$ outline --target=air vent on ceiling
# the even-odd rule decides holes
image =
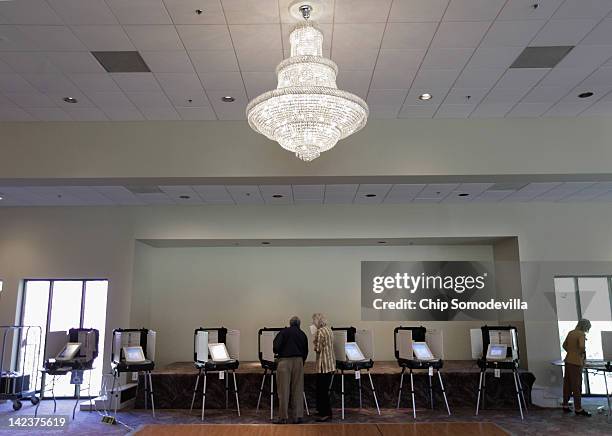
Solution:
[[[104,68],[108,73],[113,73],[146,72],[150,72],[149,68],[140,54],[136,51],[94,51],[92,54]]]
[[[492,186],[487,190],[490,191],[500,191],[519,190],[525,186],[526,186],[526,183],[518,182],[510,182],[508,183],[497,183]]]
[[[139,186],[133,185],[135,186],[126,186],[126,189],[135,194],[155,194],[164,192],[158,187],[156,186]]]
[[[535,46],[531,47],[526,47],[521,53],[510,67],[511,68],[554,68],[573,48],[573,46],[546,46],[538,47]]]

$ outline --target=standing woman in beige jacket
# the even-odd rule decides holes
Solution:
[[[590,321],[586,319],[580,319],[577,324],[574,330],[569,332],[563,344],[563,348],[566,352],[565,363],[565,370],[563,388],[563,403],[562,405],[564,413],[569,413],[570,410],[568,402],[571,395],[574,399],[574,410],[576,415],[589,417],[592,414],[582,408],[581,403],[582,379],[582,375],[586,357],[586,346],[585,348],[586,335],[591,327]]]
[[[333,333],[324,316],[320,313],[315,313],[312,318],[313,320],[313,343],[316,354],[316,405],[319,418],[319,422],[328,421],[332,416],[332,411],[330,403],[329,388],[332,375],[335,370],[335,360],[333,344]]]

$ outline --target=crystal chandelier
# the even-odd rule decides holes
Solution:
[[[312,6],[304,5],[299,8],[304,20],[290,33],[291,55],[277,66],[276,71],[278,82],[277,89],[269,91],[257,97],[249,103],[246,110],[248,122],[252,129],[279,143],[284,149],[294,152],[298,158],[308,162],[318,157],[321,153],[330,149],[340,140],[358,131],[366,125],[368,114],[367,104],[358,96],[338,89],[336,84],[337,64],[323,56],[323,35],[309,20]]]

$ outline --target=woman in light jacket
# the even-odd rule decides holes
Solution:
[[[314,338],[313,343],[316,354],[316,405],[319,418],[316,421],[323,422],[330,420],[332,416],[332,411],[330,403],[329,388],[332,375],[335,370],[335,359],[333,345],[333,334],[331,328],[327,326],[327,321],[321,313],[316,313],[312,315],[313,323],[313,334]]]
[[[590,321],[586,319],[580,319],[577,324],[574,330],[569,332],[563,344],[563,348],[566,352],[565,363],[565,368],[563,388],[563,403],[562,405],[564,413],[569,413],[570,410],[568,402],[571,395],[574,399],[574,410],[576,415],[588,417],[592,415],[581,407],[582,376],[586,355],[586,350],[585,345],[586,335],[591,327]]]

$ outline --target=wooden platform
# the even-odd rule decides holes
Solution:
[[[336,424],[266,425],[259,424],[241,425],[222,425],[170,424],[166,425],[160,424],[145,425],[133,434],[140,436],[169,436],[174,435],[197,436],[320,436],[331,435],[354,436],[429,436],[440,435],[467,436],[480,435],[493,436],[509,434],[493,423],[414,423],[412,424]]]

